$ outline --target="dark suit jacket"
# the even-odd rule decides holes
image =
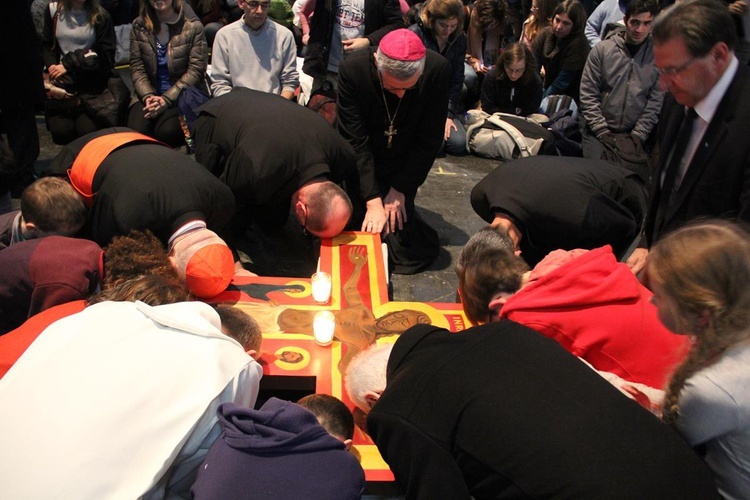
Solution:
[[[290,200],[294,192],[313,178],[323,176],[338,184],[355,174],[355,154],[352,148],[322,117],[280,96],[244,88],[235,88],[229,93],[211,100],[197,110],[199,114],[195,131],[196,160],[210,170],[231,188],[239,205],[261,206],[275,203],[282,208],[284,222],[288,216]]]
[[[509,215],[523,234],[520,244],[523,259],[532,267],[553,250],[582,248],[591,249],[609,244],[620,259],[640,233],[640,227],[646,208],[646,186],[640,175],[608,161],[568,157],[537,156],[510,161],[497,167],[474,187],[471,194],[471,204],[475,212],[490,224],[498,211]]]
[[[718,498],[711,474],[704,463],[673,430],[628,398],[555,342],[515,322],[505,320],[455,333],[426,324],[408,329],[396,342],[388,362],[387,387],[367,417],[368,431],[400,484],[406,489],[406,498],[437,499],[501,498],[656,499]]]
[[[649,247],[656,242],[661,236],[691,220],[701,217],[715,217],[744,220],[750,222],[750,137],[748,130],[750,119],[750,68],[740,65],[736,75],[720,103],[690,164],[676,194],[674,202],[665,212],[663,226],[659,228],[655,227],[656,212],[661,198],[661,178],[683,117],[684,107],[675,101],[671,93],[666,96],[659,127],[659,149],[661,153],[652,182],[650,204],[645,226],[645,233]]]
[[[211,231],[221,231],[235,213],[235,201],[230,189],[203,167],[184,154],[162,145],[134,143],[116,150],[109,154],[96,171],[92,187],[96,194],[89,214],[88,227],[83,231],[104,247],[117,235],[125,235],[135,229],[143,230],[148,229],[165,244],[173,233],[182,225],[192,220],[204,220]],[[92,139],[109,133],[133,131],[122,127],[115,127],[101,130],[76,139],[62,149],[45,170],[45,174],[63,176],[71,166],[84,146]]]

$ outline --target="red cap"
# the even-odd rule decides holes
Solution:
[[[405,61],[417,61],[426,56],[426,49],[420,38],[413,32],[407,29],[402,28],[390,32],[383,37],[379,45],[380,52],[387,57],[394,60]]]
[[[188,262],[185,271],[187,288],[196,296],[200,298],[210,298],[226,290],[234,275],[234,261],[231,251],[226,245],[218,244],[212,244],[203,247],[193,254]]]
[[[170,256],[174,258],[174,265],[180,275],[185,277],[186,285],[193,295],[200,298],[210,298],[224,291],[232,280],[234,273],[234,262],[232,253],[224,241],[213,232],[204,227],[187,232],[175,238],[171,243]]]

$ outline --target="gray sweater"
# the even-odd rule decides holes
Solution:
[[[214,98],[227,93],[235,86],[271,93],[278,94],[285,90],[294,91],[300,82],[296,66],[296,46],[291,31],[268,19],[260,30],[254,31],[245,24],[243,18],[225,27],[218,31],[213,45],[211,76],[211,90]]]

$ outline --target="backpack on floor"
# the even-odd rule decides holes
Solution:
[[[327,120],[329,124],[334,125],[336,118],[336,102],[337,96],[332,84],[326,80],[320,88],[313,91],[306,106]]]
[[[469,152],[488,158],[508,160],[538,155],[555,155],[553,134],[532,119],[504,113],[495,113],[491,115],[479,110],[469,110],[468,115],[466,135],[467,139],[467,148]]]

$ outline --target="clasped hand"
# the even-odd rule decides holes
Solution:
[[[50,65],[48,69],[49,78],[52,83],[57,83],[60,78],[67,73],[67,69],[61,64]]]
[[[148,119],[154,118],[166,110],[168,106],[166,100],[161,96],[150,96],[146,98],[144,105],[144,117]]]

